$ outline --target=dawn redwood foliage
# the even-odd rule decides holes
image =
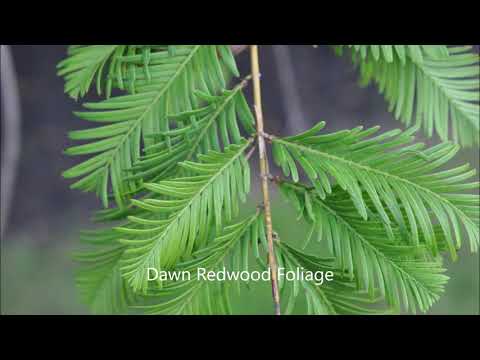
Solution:
[[[427,311],[440,296],[448,279],[442,264],[445,256],[456,259],[459,248],[466,243],[474,253],[479,247],[479,197],[475,171],[469,165],[447,166],[461,147],[479,149],[479,58],[469,46],[419,45],[346,45],[330,46],[339,55],[349,55],[360,72],[362,84],[375,83],[390,105],[390,110],[406,129],[380,133],[380,128],[355,128],[332,133],[325,132],[323,121],[304,133],[283,138],[263,132],[257,45],[251,45],[252,74],[241,78],[230,45],[70,45],[67,58],[58,65],[59,75],[65,78],[65,92],[77,101],[94,88],[105,100],[83,104],[84,110],[75,114],[93,125],[88,130],[72,131],[68,136],[83,143],[65,150],[68,155],[87,155],[87,159],[63,173],[66,178],[76,180],[71,188],[96,193],[104,207],[94,218],[105,226],[81,234],[87,248],[74,255],[79,264],[76,280],[82,297],[95,313],[125,313],[138,309],[149,314],[231,314],[230,300],[241,288],[239,283],[186,280],[149,281],[148,269],[195,272],[198,268],[243,271],[259,267],[271,271],[275,313],[290,314],[299,298],[304,297],[310,314],[370,314]],[[268,187],[277,186],[309,226],[309,235],[301,247],[273,232]],[[250,160],[254,149],[259,149],[263,198],[253,214],[240,216],[242,203],[249,197],[251,178]],[[273,275],[279,267],[286,270],[331,271],[334,279],[321,285],[304,278],[284,282]],[[416,131],[439,136],[443,142],[430,148],[414,140]],[[242,91],[253,83],[256,106],[249,106]],[[312,238],[326,244],[324,252],[309,250]],[[277,164],[284,176],[272,176],[268,168]],[[270,147],[274,162],[269,164],[266,149]]]

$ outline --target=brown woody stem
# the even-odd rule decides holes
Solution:
[[[267,151],[266,150],[263,115],[261,93],[259,57],[258,50],[258,45],[250,45],[252,73],[254,90],[254,100],[257,125],[258,142],[260,163],[260,167],[264,208],[268,245],[268,261],[271,275],[272,293],[274,304],[274,309],[275,315],[281,315],[280,298],[278,282],[278,268],[274,248],[273,231],[271,211],[271,205],[269,193],[269,167]]]

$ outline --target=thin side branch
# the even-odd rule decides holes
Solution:
[[[275,315],[281,315],[280,298],[278,282],[278,268],[274,249],[273,228],[272,224],[271,207],[269,192],[269,167],[264,134],[264,128],[262,104],[261,93],[259,57],[258,50],[258,45],[251,45],[251,61],[254,91],[255,110],[257,122],[257,128],[261,176],[262,182],[262,187],[268,244],[268,261],[271,274],[272,289],[272,293],[274,304]]]

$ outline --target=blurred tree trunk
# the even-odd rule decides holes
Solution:
[[[273,45],[273,51],[277,74],[277,77],[280,83],[280,88],[283,110],[286,116],[286,131],[290,134],[296,134],[307,130],[310,126],[309,122],[307,122],[304,115],[302,102],[298,90],[298,83],[295,72],[295,69],[290,49],[288,45]]]
[[[17,167],[21,147],[20,104],[18,93],[18,86],[13,61],[9,47],[6,45],[0,45],[1,61],[1,91],[2,117],[1,177],[0,218],[0,234],[3,238],[7,226],[10,207],[14,192]]]

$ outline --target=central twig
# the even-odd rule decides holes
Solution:
[[[271,207],[269,192],[269,167],[264,134],[264,128],[262,104],[261,94],[260,73],[258,45],[251,45],[251,61],[254,91],[254,100],[256,117],[260,163],[265,218],[268,243],[268,259],[271,275],[272,293],[274,304],[274,310],[276,315],[280,315],[281,313],[279,288],[278,283],[278,270],[274,247]]]

